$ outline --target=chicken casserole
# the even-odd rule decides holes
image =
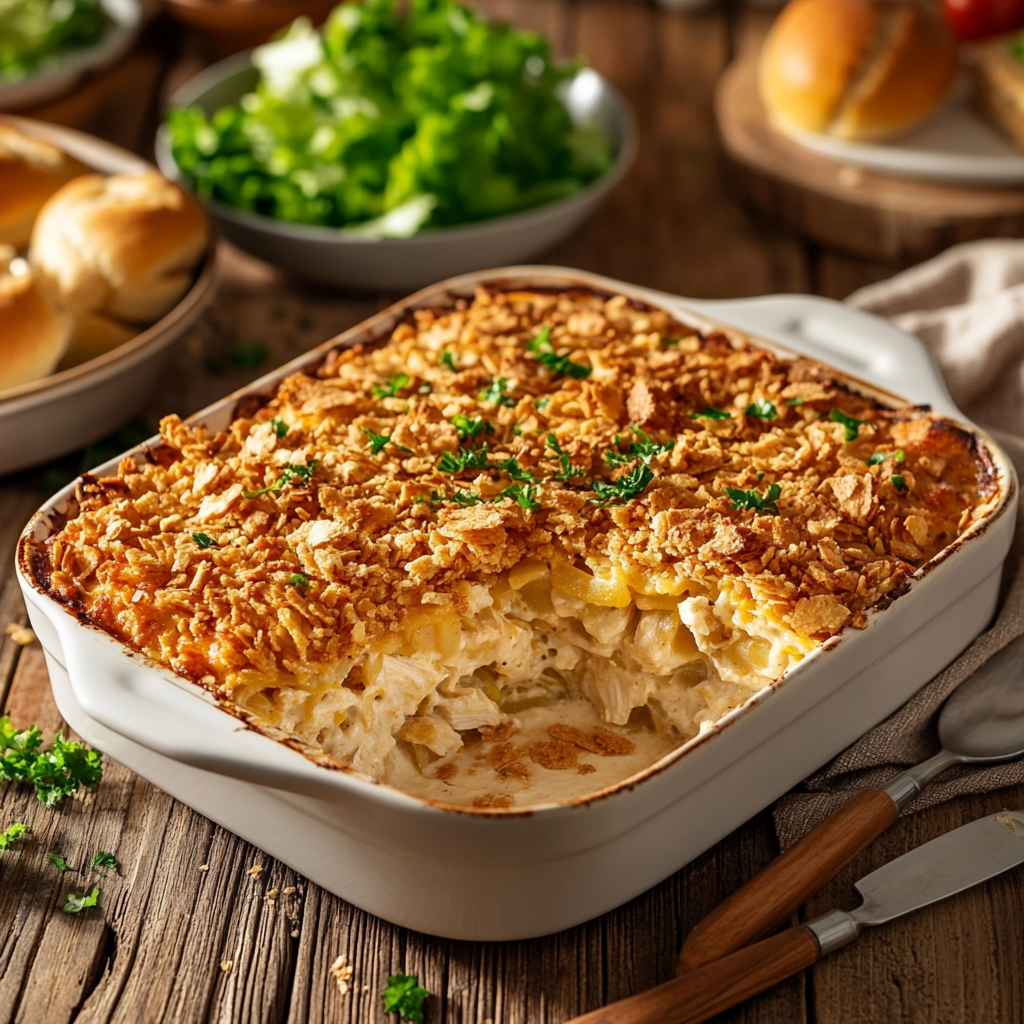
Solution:
[[[722,718],[842,629],[863,627],[868,610],[890,601],[911,574],[999,503],[989,454],[973,435],[918,408],[891,409],[842,385],[828,369],[805,359],[786,361],[738,336],[686,326],[667,312],[592,292],[482,289],[446,308],[412,311],[383,344],[332,351],[317,369],[287,377],[267,402],[241,407],[228,430],[214,435],[170,417],[161,424],[162,444],[142,458],[124,459],[114,477],[81,480],[77,505],[48,544],[50,588],[60,599],[141,652],[210,690],[225,708],[310,757],[448,804],[503,808],[580,795],[628,777]]]

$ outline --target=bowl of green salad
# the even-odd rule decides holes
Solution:
[[[0,0],[0,111],[10,112],[41,104],[70,92],[87,76],[113,64],[131,48],[141,27],[142,15],[140,0]]]
[[[298,277],[362,290],[407,290],[470,270],[527,261],[579,227],[628,170],[636,151],[636,129],[627,106],[609,81],[581,63],[554,62],[544,37],[491,21],[455,0],[367,0],[336,7],[320,31],[300,18],[270,43],[212,66],[177,91],[157,138],[157,161],[164,174],[195,190],[227,238],[244,250]]]

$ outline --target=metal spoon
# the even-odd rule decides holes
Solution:
[[[934,756],[897,776],[883,789],[863,789],[726,900],[691,932],[680,952],[679,970],[689,970],[723,957],[772,931],[885,829],[937,774],[956,764],[995,763],[1024,758],[1024,641],[1016,640],[995,654],[946,699],[938,719],[938,735],[943,748]]]

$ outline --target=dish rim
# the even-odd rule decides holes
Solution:
[[[965,418],[946,417],[983,444],[991,456],[999,493],[998,505],[912,574],[886,601],[867,610],[864,629],[845,628],[812,651],[778,679],[766,685],[703,732],[672,749],[646,767],[617,782],[586,794],[511,808],[469,807],[417,796],[349,769],[320,764],[284,738],[278,740],[243,716],[218,702],[205,688],[148,657],[55,598],[37,579],[32,553],[43,541],[33,536],[40,528],[50,537],[57,527],[53,520],[64,514],[56,509],[73,497],[77,479],[49,498],[33,516],[19,537],[16,568],[24,583],[137,666],[156,671],[164,682],[171,682],[268,741],[292,751],[313,769],[323,769],[322,780],[333,780],[339,793],[348,790],[407,810],[507,819],[570,811],[633,790],[671,768],[753,710],[788,683],[803,676],[840,644],[869,634],[878,617],[894,603],[919,589],[968,544],[982,537],[1012,506],[1018,490],[1015,471],[1006,454],[987,432]],[[186,418],[189,424],[201,423],[226,411],[232,420],[242,399],[265,398],[287,375],[318,366],[331,350],[383,339],[409,310],[443,305],[481,285],[512,288],[535,287],[582,288],[604,294],[615,293],[670,312],[702,330],[717,329],[789,359],[801,354],[796,348],[730,325],[689,307],[684,296],[670,306],[665,303],[678,297],[572,268],[538,266],[497,268],[460,275],[416,291],[345,331]],[[912,405],[907,399],[832,365],[840,382],[871,397]],[[154,439],[150,438],[96,468],[96,472],[115,467],[122,457],[141,454]]]
[[[166,122],[162,122],[156,132],[155,155],[158,168],[166,177],[189,189],[213,216],[249,231],[281,236],[295,242],[361,246],[365,245],[413,247],[444,243],[470,243],[483,237],[509,230],[521,230],[548,219],[552,215],[590,205],[612,190],[627,174],[635,161],[639,147],[636,119],[627,101],[611,81],[595,69],[587,67],[578,72],[594,74],[611,99],[622,130],[622,140],[609,169],[577,192],[528,209],[472,222],[423,230],[405,238],[359,236],[359,225],[350,228],[299,224],[237,209],[219,201],[200,198],[173,156]],[[177,89],[166,101],[166,109],[195,106],[197,97],[216,85],[253,67],[251,60],[252,49],[224,59],[204,69]]]
[[[77,365],[12,388],[0,389],[0,415],[39,397],[58,397],[47,392],[72,393],[86,386],[94,374],[100,375],[124,362],[132,362],[143,357],[154,344],[165,340],[166,333],[205,301],[218,276],[218,232],[211,220],[209,241],[190,287],[168,312],[128,340],[105,353]],[[138,173],[144,170],[159,171],[155,166],[137,155],[114,144],[84,132],[31,118],[0,112],[0,123],[57,146],[95,172],[103,174]],[[93,160],[110,161],[109,166],[120,165],[119,169],[109,170],[95,164]]]

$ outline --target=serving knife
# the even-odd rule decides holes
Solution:
[[[881,925],[981,883],[1024,862],[1024,812],[1002,811],[957,828],[915,849],[862,878],[854,886],[864,901],[852,912],[836,910],[688,972],[656,988],[572,1019],[566,1024],[697,1024],[805,969],[825,955],[855,940],[865,926]]]

